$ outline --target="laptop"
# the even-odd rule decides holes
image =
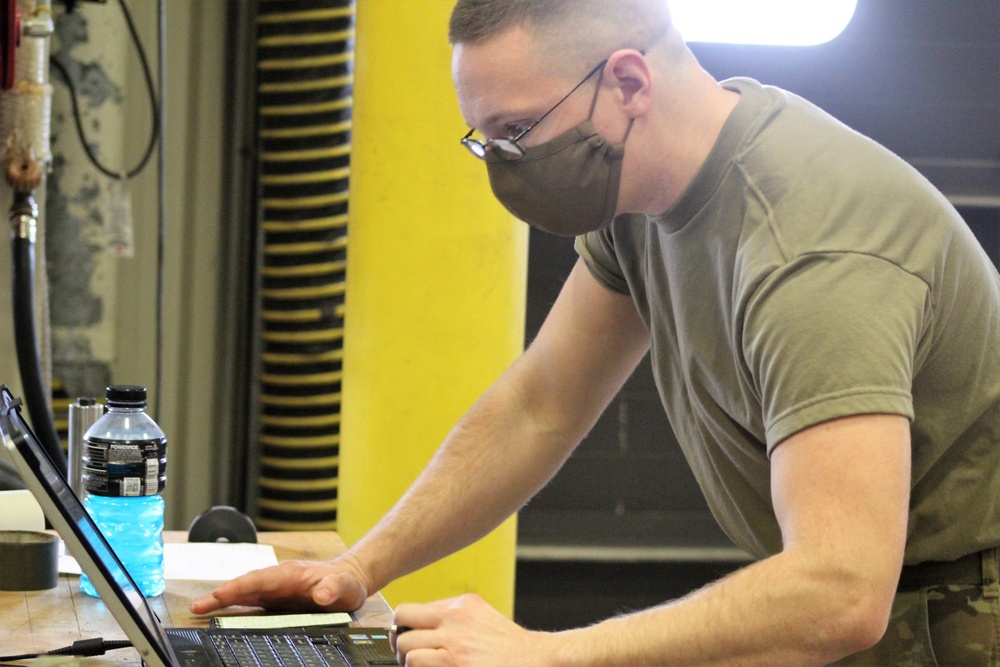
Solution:
[[[6,386],[0,384],[0,434],[17,470],[55,528],[146,665],[153,667],[360,667],[398,664],[389,645],[387,628],[299,628],[284,630],[242,630],[207,628],[164,628],[162,624],[80,502],[42,448],[21,415],[21,400],[13,396]]]

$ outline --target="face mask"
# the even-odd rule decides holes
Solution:
[[[612,144],[600,136],[589,119],[578,126],[543,144],[524,149],[524,156],[516,160],[507,160],[490,150],[485,157],[491,187],[495,196],[513,215],[539,229],[560,236],[575,236],[603,228],[610,224],[616,211],[624,152],[624,143]]]

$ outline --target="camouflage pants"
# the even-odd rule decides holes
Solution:
[[[954,667],[1000,667],[1000,586],[996,578],[996,550],[991,563],[984,562],[984,585],[945,585],[898,592],[887,631],[881,642],[871,649],[835,663],[843,666]],[[987,574],[986,567],[993,567],[993,576]]]

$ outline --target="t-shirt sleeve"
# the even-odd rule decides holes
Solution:
[[[932,317],[930,290],[925,281],[883,258],[857,253],[815,253],[798,258],[769,275],[754,292],[747,303],[743,325],[744,356],[762,403],[768,454],[787,437],[806,428],[831,419],[860,414],[898,414],[913,419],[912,382]]]
[[[576,237],[575,248],[578,254],[582,258],[595,279],[607,288],[620,293],[629,294],[630,290],[616,254],[612,226],[605,229]]]

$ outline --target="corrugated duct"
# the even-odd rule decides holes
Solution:
[[[259,0],[257,20],[257,52],[260,188],[263,234],[261,265],[262,369],[260,393],[260,464],[257,526],[271,530],[328,530],[336,528],[339,454],[344,305],[350,163],[355,0]]]

